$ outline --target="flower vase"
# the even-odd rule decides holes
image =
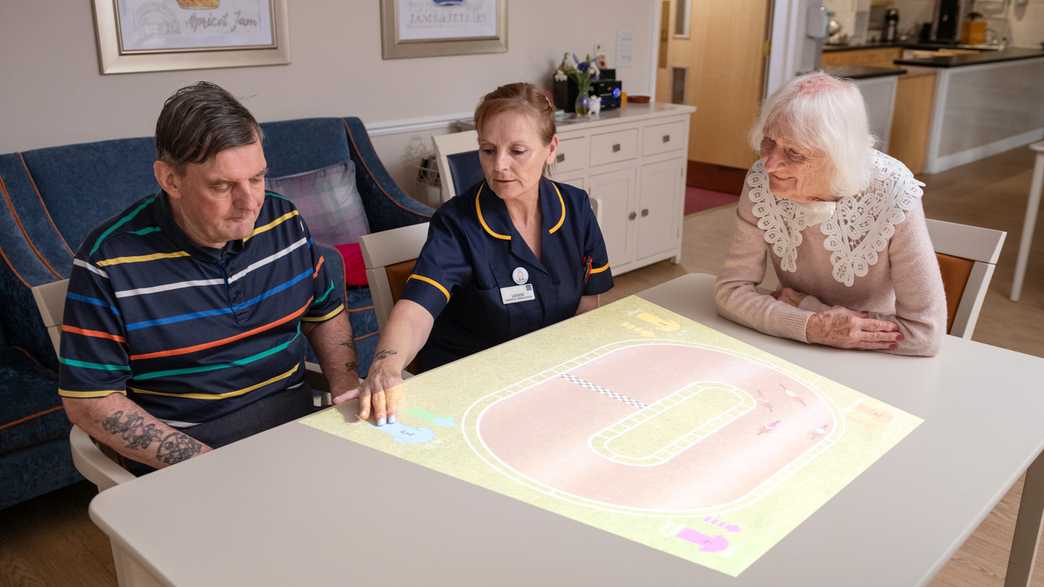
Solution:
[[[576,100],[574,106],[574,110],[577,116],[588,116],[590,113],[590,98],[588,94],[589,90],[589,86],[578,86],[578,91]]]

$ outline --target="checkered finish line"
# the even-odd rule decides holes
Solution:
[[[621,402],[638,409],[643,409],[648,406],[642,402],[618,393],[588,380],[584,378],[566,373],[561,375],[562,378],[582,388],[599,393],[607,397]]]

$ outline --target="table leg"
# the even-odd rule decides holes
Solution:
[[[132,555],[113,543],[112,551],[119,587],[159,587],[164,584],[135,559]]]
[[[1044,153],[1038,153],[1036,157],[1033,175],[1020,242],[1016,264],[1013,284],[1010,299],[1015,302],[1019,301],[1029,258],[1033,234],[1035,229],[1036,219],[1041,197],[1041,193],[1044,189]]]
[[[1044,517],[1044,452],[1034,460],[1027,471],[1004,585],[1006,587],[1029,587],[1031,579]]]

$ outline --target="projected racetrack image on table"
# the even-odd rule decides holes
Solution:
[[[475,418],[479,446],[474,447],[497,465],[550,493],[611,509],[652,512],[699,513],[734,505],[753,497],[831,444],[839,420],[830,405],[812,389],[778,371],[723,352],[693,346],[636,343],[600,350],[560,366],[561,372],[522,390],[508,390],[493,395]],[[692,379],[702,373],[712,375],[712,379]]]
[[[641,299],[631,297],[406,381],[407,404],[397,424],[381,427],[353,421],[348,408],[329,409],[302,420],[306,424],[716,570],[736,577],[915,428],[920,419]]]

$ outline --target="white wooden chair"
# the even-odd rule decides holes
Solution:
[[[478,141],[476,131],[472,130],[433,137],[441,186],[441,201],[444,203],[483,178],[477,159]]]
[[[370,290],[379,327],[384,328],[395,302],[399,299],[427,237],[428,223],[417,224],[369,234],[362,236],[360,242]]]
[[[980,227],[927,219],[928,231],[939,261],[947,297],[948,321],[948,334],[971,340],[980,312],[1006,236],[1006,232]]]
[[[74,424],[70,431],[70,444],[74,465],[80,474],[97,486],[99,492],[135,478],[135,476],[106,455],[102,451],[84,431]],[[62,280],[33,287],[32,292],[42,318],[50,336],[55,352],[59,353],[61,334],[61,330],[68,280]]]

